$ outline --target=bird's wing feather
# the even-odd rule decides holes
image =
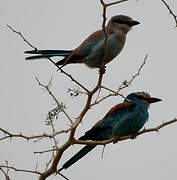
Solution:
[[[85,133],[86,134],[82,136],[78,139],[81,140],[104,140],[106,139],[108,134],[110,134],[111,127],[109,126],[105,126],[107,127],[99,127],[93,128],[89,130]]]
[[[91,52],[93,47],[94,47],[97,42],[97,38],[101,37],[99,36],[104,36],[103,31],[104,30],[99,30],[93,33],[89,36],[88,37],[88,38],[83,41],[84,42],[80,44],[77,48],[73,50],[71,54],[66,58],[64,63],[63,65],[67,64],[68,61],[73,59],[75,56],[82,58],[86,56]]]
[[[118,104],[111,108],[105,116],[104,118],[108,117],[109,115],[118,110],[124,109],[134,106],[134,104],[132,103],[127,102],[123,102],[123,103]]]
[[[126,102],[119,104],[110,109],[103,119],[102,119],[95,124],[90,130],[85,133],[86,134],[78,139],[83,140],[103,140],[110,137],[108,136],[111,135],[112,127],[112,121],[116,120],[115,119],[110,117],[115,113],[113,112],[120,113],[121,115],[122,111],[127,111],[127,109],[134,108],[135,104],[133,103]]]
[[[106,121],[104,120],[114,112],[119,110],[123,110],[124,108],[124,110],[128,108],[132,107],[135,105],[133,103],[125,102],[118,104],[111,108],[108,112],[104,117],[104,118],[97,122],[92,128],[95,128],[100,126],[100,123],[101,125],[103,121]]]

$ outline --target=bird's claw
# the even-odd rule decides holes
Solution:
[[[131,139],[135,139],[137,137],[138,133],[134,133],[134,135],[133,133]]]
[[[113,143],[113,144],[118,143],[119,139],[120,138],[116,135],[113,135],[114,140]]]

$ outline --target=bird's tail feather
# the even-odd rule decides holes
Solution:
[[[37,59],[35,60],[39,59],[44,58],[49,58],[55,56],[63,56],[65,55],[53,54],[42,54],[44,55],[30,56],[24,59],[28,60],[32,60]]]
[[[71,50],[36,50],[38,51],[34,50],[30,50],[32,51],[25,51],[25,53],[30,54],[47,54],[60,53],[70,53],[73,51]]]
[[[41,50],[35,51],[37,50],[33,50],[31,51],[25,51],[25,53],[30,54],[39,54],[41,55],[31,56],[24,59],[29,60],[44,58],[56,56],[61,56],[66,57],[73,51],[69,50]]]
[[[59,172],[64,169],[66,169],[72,165],[84,156],[98,145],[87,145],[84,147],[70,159],[62,166],[63,167],[59,169]]]

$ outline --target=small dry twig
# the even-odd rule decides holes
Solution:
[[[39,78],[35,77],[36,80],[40,86],[46,89],[51,97],[53,98],[57,105],[59,112],[62,111],[68,119],[70,122],[72,126],[73,122],[69,115],[68,115],[64,109],[66,107],[62,104],[64,103],[59,103],[59,102],[53,93],[51,92],[50,88],[51,80],[53,79],[50,79],[49,83],[46,85],[42,84],[38,79]]]
[[[0,165],[0,168],[12,169],[13,170],[23,172],[36,174],[41,175],[41,173],[37,171],[29,170],[16,168],[12,166],[2,165]]]
[[[175,21],[175,25],[176,23],[175,27],[177,27],[177,17],[173,12],[167,3],[163,0],[162,1],[163,3],[169,11],[169,12],[173,17]]]

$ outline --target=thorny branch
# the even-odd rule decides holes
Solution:
[[[28,136],[24,135],[21,133],[17,134],[9,132],[9,131],[2,128],[0,128],[0,130],[4,135],[4,137],[0,138],[0,142],[2,140],[16,138],[22,138],[27,140],[31,140],[45,138],[50,138],[50,139],[56,136],[57,135],[64,133],[68,133],[71,129],[71,128],[64,130],[58,131],[51,135],[46,133],[45,133],[38,135]]]
[[[131,138],[135,138],[135,135],[127,136],[117,139],[113,138],[109,140],[103,141],[86,141],[76,140],[74,137],[76,129],[91,106],[97,104],[105,99],[110,96],[120,95],[123,97],[125,97],[118,92],[131,85],[133,81],[139,74],[143,67],[146,62],[147,56],[144,59],[143,63],[138,70],[132,77],[129,81],[124,81],[120,87],[115,91],[103,86],[102,82],[104,71],[102,71],[105,65],[106,58],[108,54],[108,50],[106,46],[108,36],[105,25],[106,19],[106,8],[113,5],[128,1],[129,0],[122,0],[111,3],[106,4],[103,0],[100,1],[103,7],[103,21],[102,28],[105,33],[106,38],[104,43],[105,53],[103,60],[102,67],[100,68],[100,72],[97,83],[93,89],[89,90],[85,87],[79,82],[61,68],[57,66],[60,71],[68,77],[79,86],[87,92],[87,98],[86,103],[80,114],[74,122],[65,114],[69,119],[72,125],[71,127],[65,130],[60,131],[56,131],[53,126],[53,131],[52,135],[47,134],[45,133],[41,135],[31,136],[26,136],[21,133],[19,134],[15,134],[1,128],[0,127],[0,131],[4,133],[4,137],[0,138],[0,140],[15,138],[15,137],[22,138],[27,140],[43,138],[53,138],[57,135],[63,133],[70,133],[69,138],[62,146],[58,147],[57,144],[57,140],[55,143],[55,147],[51,150],[42,151],[37,153],[41,153],[52,152],[53,156],[51,160],[47,165],[47,169],[43,172],[34,171],[28,170],[18,169],[12,166],[4,165],[0,165],[1,172],[3,168],[10,169],[17,171],[21,171],[31,173],[35,173],[39,175],[39,180],[45,180],[47,177],[56,172],[58,164],[62,155],[65,150],[73,144],[93,144],[104,145],[112,142],[125,140]],[[144,129],[138,133],[136,135],[137,136],[148,132],[157,131],[163,127],[173,123],[177,122],[176,118],[172,120],[165,122],[158,126],[154,128],[148,129]],[[112,93],[95,102],[91,104],[93,96],[97,91],[102,88],[111,92]],[[46,85],[42,85],[36,77],[38,84],[47,90],[50,95],[56,103],[58,107],[62,107],[62,111],[65,113],[64,108],[58,101],[50,90],[50,82]],[[37,52],[38,49],[28,42],[21,33],[14,30],[11,26],[7,25],[7,27],[11,29],[14,33],[18,34],[25,42]],[[176,17],[167,4],[162,0],[162,1],[166,6],[175,19],[176,22]],[[56,64],[52,59],[48,58],[49,61],[55,65]],[[67,179],[64,175],[60,174],[62,176]],[[55,150],[55,155],[54,153]]]
[[[70,135],[68,140],[64,145],[60,147],[56,153],[55,158],[54,156],[53,161],[51,167],[48,168],[48,170],[44,171],[41,175],[39,179],[41,180],[45,179],[52,174],[57,170],[57,166],[59,161],[61,157],[63,152],[71,145],[72,145],[72,140],[74,137],[75,131],[77,127],[81,122],[83,118],[86,113],[90,108],[90,104],[93,96],[97,91],[100,87],[102,82],[103,75],[104,74],[100,72],[97,84],[96,85],[91,91],[88,90],[73,78],[72,76],[65,72],[60,68],[61,72],[68,76],[69,78],[85,90],[88,94],[87,101],[85,106],[76,120],[72,125],[71,129],[70,130]],[[13,32],[18,34],[19,35],[26,41],[26,40],[19,32],[15,31],[9,26],[8,26]],[[51,96],[51,92],[50,92],[48,87],[46,86],[42,86],[45,87]],[[36,48],[29,43],[28,43],[30,46],[36,50],[38,49]],[[52,63],[56,65],[50,58],[48,58]],[[26,138],[26,136],[20,135],[21,137]],[[53,134],[52,136],[49,137],[53,137]],[[8,135],[11,136],[11,134]],[[6,137],[7,139],[7,136]]]
[[[173,123],[176,123],[177,122],[177,118],[174,118],[174,119],[164,122],[161,124],[153,128],[145,129],[145,128],[139,132],[135,135],[131,135],[117,138],[114,137],[108,140],[100,141],[91,141],[85,140],[87,141],[80,140],[76,140],[74,137],[72,140],[72,144],[84,144],[105,145],[110,143],[114,143],[116,142],[125,140],[130,139],[134,139],[138,136],[146,133],[153,132],[157,132],[162,128]],[[29,170],[19,169],[11,166],[5,165],[0,165],[0,169],[3,170],[3,168],[10,169],[17,171],[25,172],[30,173],[28,172],[33,173],[34,173],[38,174],[42,176],[42,173],[35,170],[36,171]],[[44,178],[39,178],[42,179]]]
[[[45,179],[52,174],[57,170],[57,166],[60,159],[63,153],[69,146],[73,144],[72,142],[74,138],[75,131],[77,127],[81,122],[84,116],[90,108],[91,101],[93,96],[101,86],[102,81],[104,72],[102,70],[103,68],[100,68],[100,72],[98,80],[96,86],[90,91],[88,90],[78,82],[70,75],[65,72],[60,68],[61,72],[68,76],[69,78],[81,87],[88,93],[87,96],[88,96],[87,99],[85,106],[76,120],[72,125],[72,126],[70,130],[70,135],[68,140],[64,145],[59,148],[58,149],[51,165],[48,169],[49,170],[44,171],[41,175],[39,179],[41,180]],[[15,31],[10,27],[8,26],[13,32],[18,34],[19,35],[24,39],[22,40],[26,40],[19,32]],[[29,45],[36,50],[38,49],[36,48],[34,48],[35,47],[30,45],[32,44],[28,43]],[[103,31],[105,28],[105,24],[103,21]],[[52,63],[56,65],[50,58],[48,58]],[[105,15],[105,10],[103,13],[103,18]],[[47,89],[48,88],[44,86],[48,91],[49,93],[49,88]],[[106,46],[106,39],[105,41],[105,48]],[[103,60],[103,66],[104,68],[104,64],[105,64]],[[104,57],[105,60],[106,56],[106,54]]]

